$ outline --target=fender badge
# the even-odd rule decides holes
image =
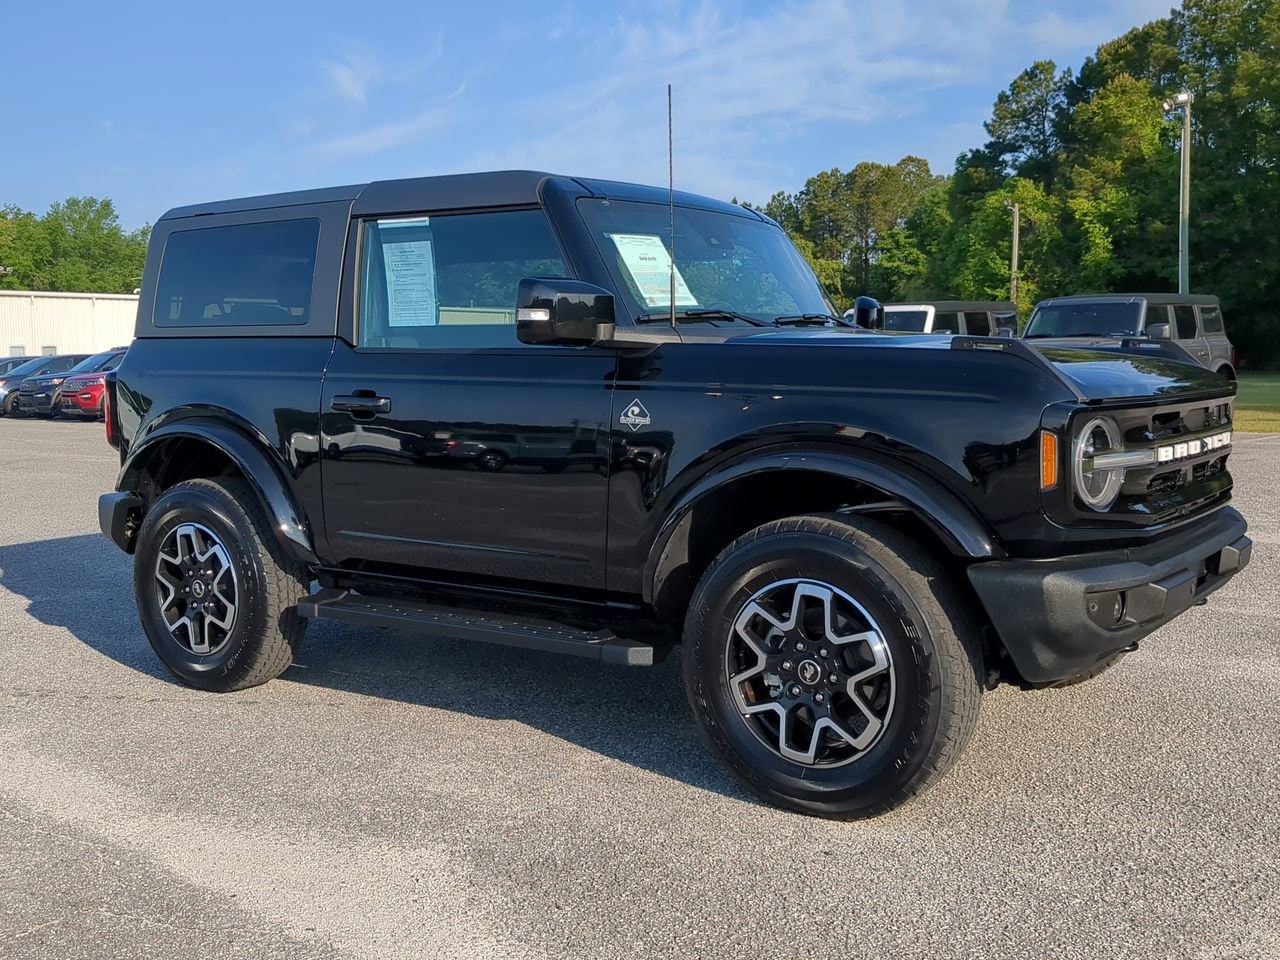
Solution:
[[[638,397],[626,406],[619,418],[621,424],[630,428],[633,432],[638,431],[643,426],[649,426],[651,422],[651,416]]]

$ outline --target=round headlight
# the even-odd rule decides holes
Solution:
[[[1118,427],[1110,418],[1098,417],[1087,422],[1074,441],[1073,468],[1076,493],[1087,506],[1096,511],[1105,511],[1114,504],[1123,484],[1125,472],[1123,468],[1098,468],[1093,465],[1094,458],[1103,454],[1119,452],[1123,447]]]

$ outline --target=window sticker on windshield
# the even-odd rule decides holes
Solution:
[[[624,265],[648,307],[669,307],[671,302],[671,282],[672,262],[667,249],[660,237],[654,235],[610,234],[606,234],[616,247]],[[675,272],[675,306],[680,307],[697,307],[698,302],[689,289],[677,266]]]
[[[385,270],[389,327],[434,326],[438,324],[435,265],[429,218],[423,217],[413,219],[379,220],[378,224]]]

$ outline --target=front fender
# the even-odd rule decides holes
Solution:
[[[207,418],[185,418],[158,427],[130,450],[122,466],[116,489],[123,492],[138,492],[156,456],[166,444],[181,439],[194,440],[214,447],[234,463],[256,493],[272,524],[274,532],[282,545],[297,559],[308,564],[318,563],[308,526],[289,489],[283,465],[278,457],[260,441],[231,425]]]
[[[929,526],[955,556],[971,560],[985,560],[1003,557],[1004,553],[986,526],[967,504],[940,484],[917,474],[908,467],[893,465],[869,458],[823,451],[791,451],[762,452],[731,463],[706,475],[688,489],[670,509],[651,547],[646,563],[643,582],[645,600],[651,603],[658,594],[670,561],[668,548],[689,519],[695,506],[718,488],[753,474],[774,471],[799,470],[822,473],[857,482],[882,492],[888,498],[900,503]]]

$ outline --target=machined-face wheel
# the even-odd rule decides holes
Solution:
[[[173,641],[185,650],[200,656],[216,654],[227,642],[236,623],[238,596],[237,575],[226,548],[210,529],[200,524],[185,521],[168,532],[160,546],[155,564],[154,579],[160,615]]]
[[[734,618],[724,664],[726,678],[742,720],[765,746],[788,761],[809,766],[834,767],[850,764],[865,755],[879,741],[893,712],[896,684],[892,658],[882,630],[863,605],[841,589],[817,580],[791,579],[774,582],[753,593]]]

